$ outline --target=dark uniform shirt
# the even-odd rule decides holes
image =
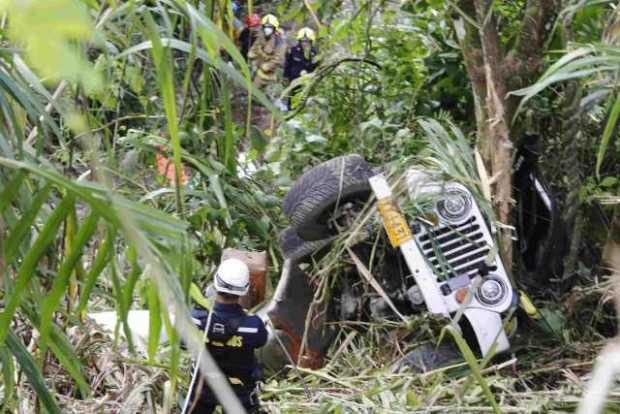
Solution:
[[[301,76],[301,71],[313,72],[316,67],[316,60],[317,50],[313,47],[311,48],[308,56],[306,56],[301,45],[299,44],[290,48],[286,55],[284,71],[284,77],[290,81],[294,80]]]
[[[239,304],[227,304],[215,302],[207,336],[207,348],[224,374],[228,377],[234,390],[239,394],[252,391],[259,376],[259,368],[254,350],[263,346],[267,342],[268,334],[264,323],[258,316],[247,315]],[[192,319],[199,329],[204,330],[209,318],[209,311],[205,309],[194,309],[192,313]]]
[[[247,62],[248,57],[248,53],[258,36],[258,30],[253,28],[245,27],[241,32],[239,36],[240,53],[244,58]]]

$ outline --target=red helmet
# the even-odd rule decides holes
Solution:
[[[260,15],[256,14],[251,14],[253,15],[248,15],[245,20],[245,23],[247,27],[257,27],[261,25],[261,19]]]

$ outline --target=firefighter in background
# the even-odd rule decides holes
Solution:
[[[239,45],[241,54],[247,62],[248,59],[248,53],[250,49],[258,38],[260,32],[261,20],[260,16],[257,14],[253,14],[246,17],[245,22],[245,28],[241,32],[239,36]]]
[[[214,285],[216,297],[212,312],[203,308],[192,311],[192,319],[200,330],[205,331],[206,345],[210,353],[223,373],[227,376],[233,390],[248,414],[264,413],[260,408],[257,393],[257,381],[261,379],[260,370],[254,351],[267,343],[268,335],[265,324],[258,316],[248,315],[239,303],[240,298],[248,293],[250,282],[250,272],[248,266],[241,260],[233,258],[222,261],[214,277]],[[211,414],[220,403],[214,393],[203,380],[196,382],[187,405],[191,407],[189,412],[195,414]]]
[[[277,72],[283,65],[286,52],[286,44],[279,32],[280,26],[278,19],[269,13],[261,19],[262,29],[257,39],[249,50],[248,56],[254,79],[254,85],[258,88],[265,90],[271,85],[275,84],[278,80]]]
[[[299,77],[314,71],[317,66],[317,50],[314,45],[316,40],[316,34],[312,29],[305,27],[298,31],[296,38],[297,42],[286,54],[284,70],[284,77],[288,82],[292,82]],[[291,98],[299,92],[302,86],[297,86],[292,91],[288,99],[288,109],[291,110]]]

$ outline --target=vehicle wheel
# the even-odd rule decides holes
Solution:
[[[453,364],[462,360],[462,356],[456,347],[448,343],[443,343],[438,346],[430,343],[423,343],[406,354],[401,360],[396,363],[392,369],[393,372],[397,372],[406,367],[417,373],[424,373]]]
[[[310,257],[331,244],[335,237],[330,237],[323,239],[312,241],[306,241],[300,238],[295,229],[288,227],[279,234],[279,244],[283,255],[285,259],[290,259],[294,262],[298,262]]]
[[[366,201],[372,192],[368,180],[374,175],[371,167],[360,155],[352,154],[335,158],[319,165],[308,171],[300,177],[285,197],[283,203],[283,209],[298,234],[302,239],[311,241],[323,239],[334,235],[336,231],[330,231],[328,224],[332,212],[352,201]]]

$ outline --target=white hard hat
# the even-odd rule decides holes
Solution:
[[[214,281],[215,289],[218,292],[226,293],[238,296],[244,296],[249,291],[249,278],[250,274],[248,266],[242,261],[238,259],[233,258],[222,261],[216,272]]]

